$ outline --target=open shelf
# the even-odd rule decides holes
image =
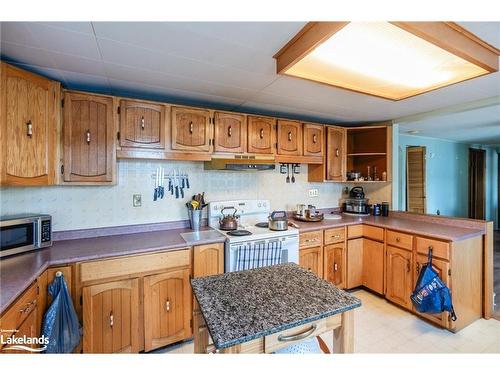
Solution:
[[[376,152],[378,153],[372,152],[368,152],[364,153],[353,153],[347,154],[348,157],[352,157],[369,156],[386,156],[386,153],[384,152]]]

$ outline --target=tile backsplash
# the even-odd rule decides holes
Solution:
[[[30,212],[49,214],[53,216],[53,230],[57,231],[182,220],[187,219],[185,203],[193,194],[204,191],[207,201],[231,199],[270,199],[272,209],[282,209],[291,210],[299,203],[312,204],[319,208],[340,206],[343,186],[352,187],[353,184],[329,183],[307,183],[307,165],[303,164],[294,184],[285,182],[286,175],[279,174],[279,168],[273,171],[248,171],[244,172],[224,171],[205,171],[201,162],[168,161],[151,161],[119,160],[118,165],[118,184],[114,186],[61,186],[39,187],[8,187],[0,188],[0,215]],[[151,176],[159,165],[164,167],[166,172],[176,169],[189,174],[190,186],[184,199],[176,199],[167,193],[164,200],[152,201],[154,180]],[[381,183],[365,186],[366,195],[372,202],[391,201],[391,183]],[[133,207],[132,194],[142,194],[142,207]],[[308,189],[319,189],[319,197],[308,197]]]

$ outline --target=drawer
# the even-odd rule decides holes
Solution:
[[[363,225],[363,236],[374,240],[383,242],[384,240],[384,229],[379,227],[376,227],[368,225]]]
[[[34,309],[36,309],[38,302],[38,284],[34,283],[27,289],[9,309],[7,309],[0,319],[0,330],[17,330]],[[5,339],[13,333],[7,333],[8,336],[3,338]]]
[[[131,275],[141,273],[153,273],[170,268],[185,266],[190,266],[191,251],[188,249],[179,250],[155,253],[129,257],[125,256],[117,258],[81,263],[80,266],[80,281],[83,283],[96,280],[120,277],[128,277]]]
[[[450,248],[449,243],[443,241],[432,239],[425,238],[421,237],[416,237],[416,247],[417,253],[427,255],[428,253],[429,247],[432,247],[433,253],[433,257],[449,260],[450,258]]]
[[[328,229],[324,231],[324,244],[331,244],[335,243],[344,242],[345,238],[345,227],[341,227],[343,228],[336,228]]]
[[[277,350],[285,347],[319,335],[325,332],[333,330],[341,325],[341,314],[337,314],[329,317],[288,329],[264,337],[264,349],[265,353],[272,353]]]
[[[387,234],[386,241],[387,239],[387,244],[390,245],[409,250],[413,250],[413,236],[408,234],[393,231],[387,230]]]
[[[361,225],[352,225],[347,227],[348,235],[348,237],[349,239],[361,237],[363,236],[363,225],[359,224]]]
[[[321,231],[313,231],[311,232],[301,233],[299,237],[299,247],[302,248],[306,248],[310,247],[321,246],[323,243],[323,232]]]

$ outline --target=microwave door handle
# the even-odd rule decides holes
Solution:
[[[41,219],[37,219],[37,220],[33,222],[34,228],[34,247],[36,248],[40,248],[41,246],[41,227],[42,227],[41,223]]]

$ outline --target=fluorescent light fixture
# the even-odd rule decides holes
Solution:
[[[487,74],[498,70],[498,59],[499,51],[453,23],[439,22],[326,22],[311,22],[276,55],[278,69],[278,73],[297,77],[376,96],[393,100],[399,100],[452,84]]]

